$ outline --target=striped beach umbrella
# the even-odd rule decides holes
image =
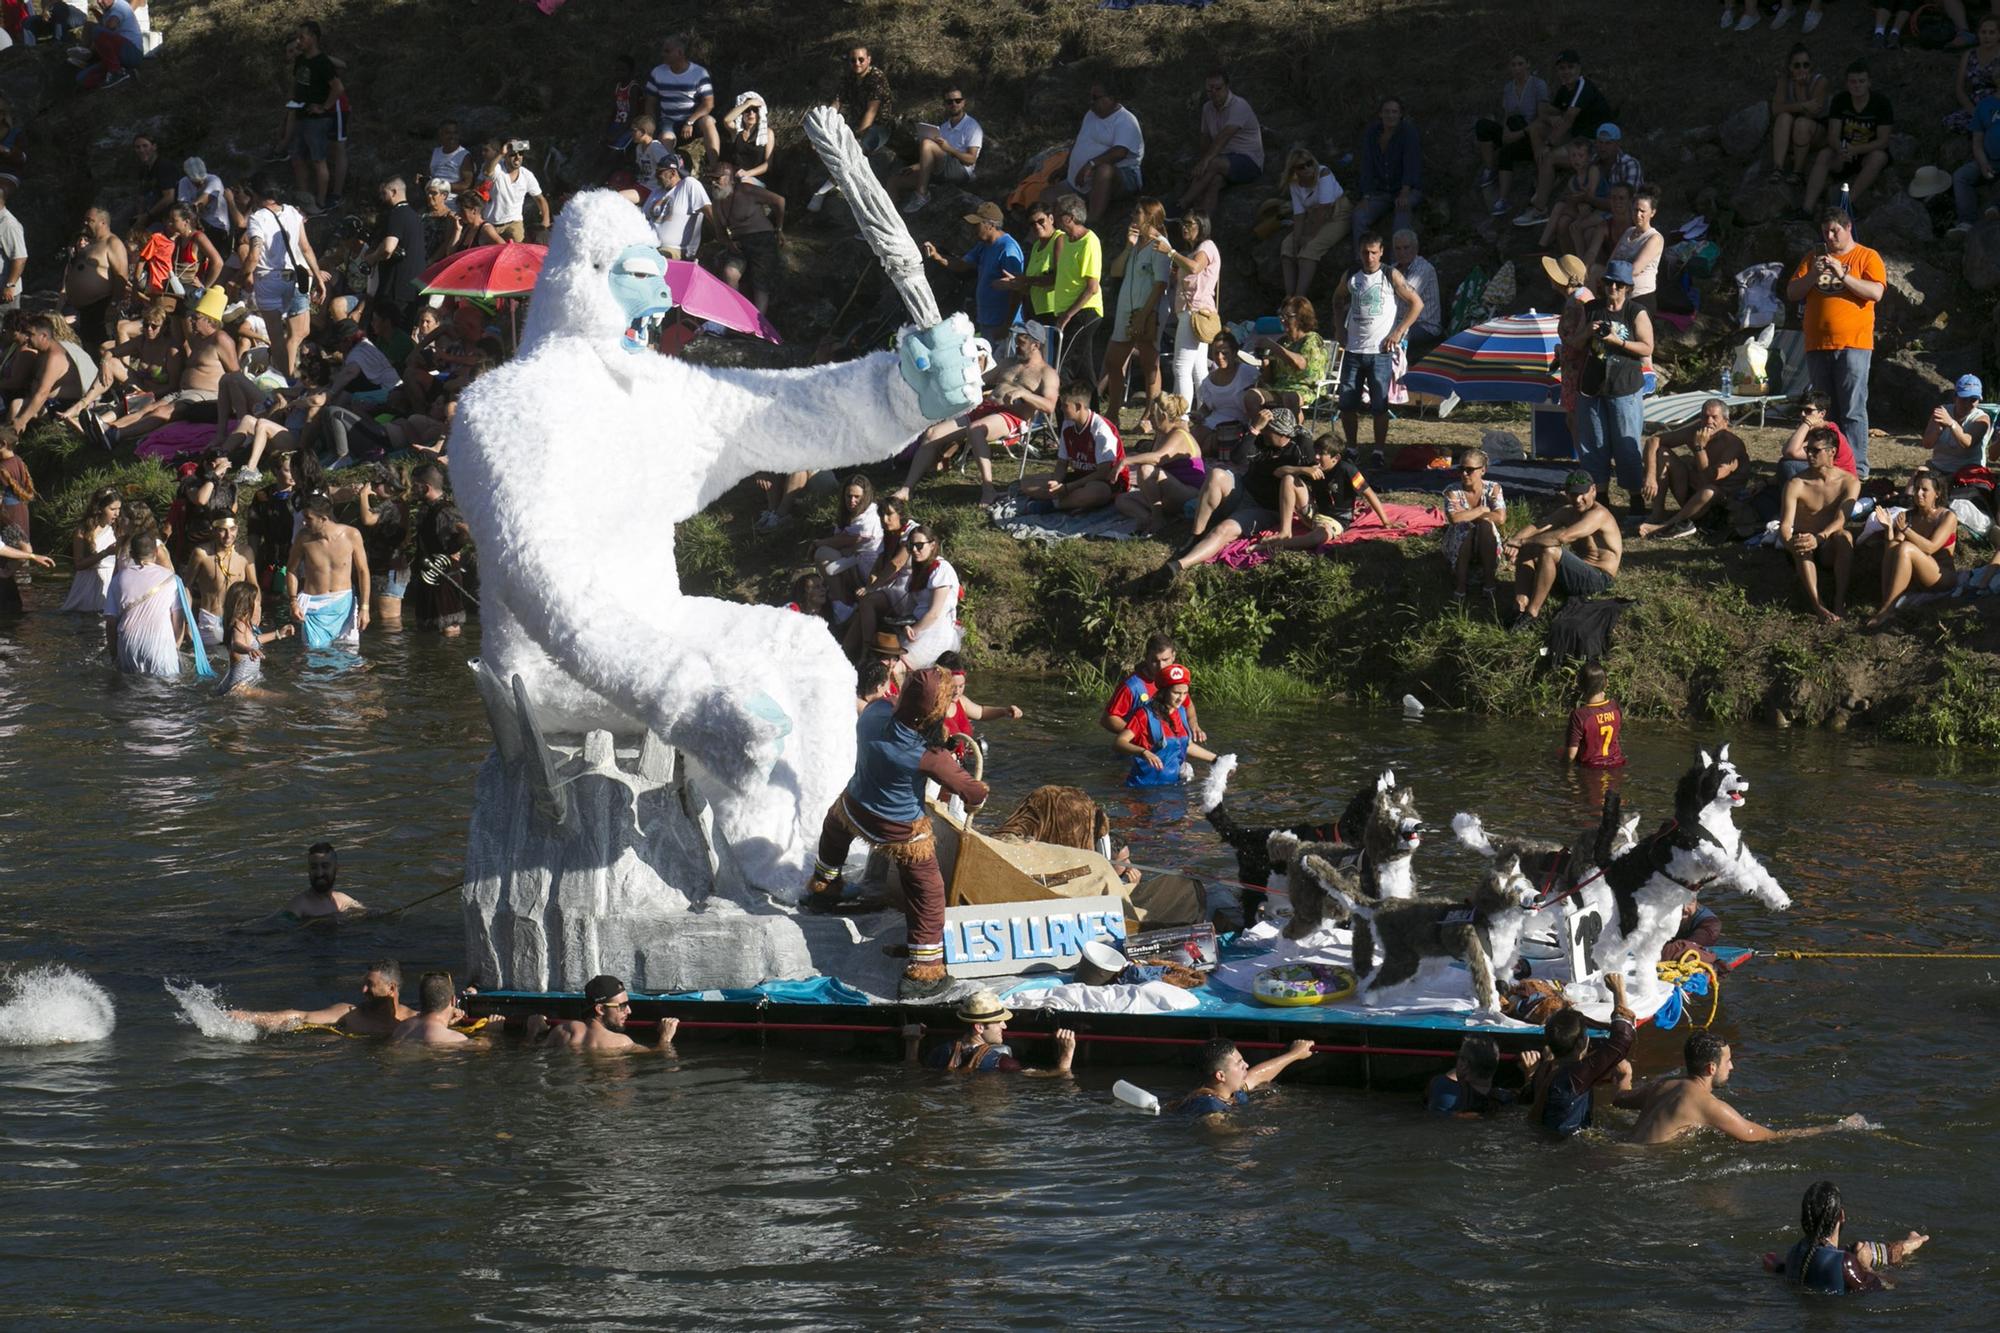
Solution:
[[[1557,317],[1531,311],[1521,315],[1497,317],[1472,326],[1448,338],[1405,374],[1401,383],[1410,392],[1445,399],[1455,397],[1466,402],[1550,402],[1558,386],[1557,358]]]

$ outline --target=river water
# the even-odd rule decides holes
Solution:
[[[162,981],[189,978],[255,1008],[349,996],[367,959],[393,955],[411,972],[460,962],[459,916],[450,897],[384,923],[282,929],[264,919],[303,883],[303,847],[324,837],[342,848],[342,886],[377,908],[408,901],[456,879],[484,719],[462,662],[477,643],[371,634],[367,670],[312,669],[278,644],[266,700],[217,706],[196,689],[121,682],[100,665],[89,634],[52,615],[0,632],[0,954],[18,988],[0,1012],[0,1043],[34,1040],[36,1027],[90,1031],[89,1001],[36,969],[59,964],[86,974],[116,1002],[116,1030],[103,1040],[0,1048],[0,1322],[8,1326],[939,1328],[1608,1325],[1649,1328],[1798,1322],[1800,1299],[1760,1273],[1756,1256],[1791,1244],[1806,1184],[1836,1178],[1858,1235],[1888,1239],[1915,1225],[1935,1241],[1868,1312],[1899,1327],[1987,1327],[1999,1285],[1982,1236],[2000,1130],[1991,1054],[2000,1024],[2000,968],[1984,962],[1757,960],[1726,979],[1721,1026],[1738,1052],[1731,1096],[1754,1119],[1796,1126],[1861,1111],[1885,1129],[1751,1148],[1705,1138],[1639,1153],[1600,1135],[1551,1146],[1514,1121],[1435,1123],[1401,1095],[1280,1086],[1226,1134],[1117,1110],[1107,1092],[1121,1072],[1173,1094],[1184,1074],[1082,1061],[1077,1079],[953,1081],[872,1064],[683,1043],[679,1059],[584,1063],[524,1050],[437,1054],[299,1033],[243,1044],[206,1037],[184,1021]],[[1783,917],[1741,899],[1717,900],[1729,942],[1772,948],[2000,951],[1995,770],[1855,737],[1759,730],[1728,738],[1754,790],[1739,823],[1796,901]],[[1444,831],[1454,808],[1477,808],[1494,830],[1560,834],[1589,823],[1596,795],[1550,759],[1553,725],[1299,709],[1252,718],[1209,707],[1211,742],[1244,753],[1236,801],[1248,816],[1329,811],[1385,763],[1414,788],[1433,835],[1419,870],[1447,887],[1468,883],[1474,862]],[[1129,794],[1084,701],[1045,685],[974,680],[974,698],[1026,705],[1029,720],[988,727],[1000,804],[1047,779],[1087,786],[1147,861],[1231,871],[1180,793]],[[1677,726],[1632,726],[1626,804],[1663,816],[1676,776],[1707,737]],[[1653,1037],[1639,1048],[1642,1074],[1674,1063],[1679,1041]]]

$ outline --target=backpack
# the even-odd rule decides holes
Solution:
[[[1939,4],[1929,3],[1920,6],[1911,14],[1905,30],[1912,44],[1925,50],[1945,50],[1951,47],[1957,37],[1958,29],[1956,24]]]

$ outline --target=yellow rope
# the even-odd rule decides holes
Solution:
[[[1772,950],[1762,952],[1769,957],[1780,959],[1843,958],[1854,959],[1955,959],[1983,961],[2000,961],[2000,953],[1899,952],[1830,951]]]
[[[1706,973],[1710,982],[1709,995],[1711,1005],[1707,1018],[1698,1024],[1694,1022],[1687,996],[1683,992],[1683,1011],[1692,1027],[1703,1030],[1711,1025],[1720,1008],[1720,977],[1717,970],[1694,954],[1688,954],[1675,961],[1660,961],[1656,966],[1656,974],[1660,980],[1680,988],[1685,981],[1696,975]]]

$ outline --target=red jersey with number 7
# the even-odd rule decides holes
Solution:
[[[1577,763],[1585,767],[1600,768],[1622,767],[1626,762],[1620,746],[1620,735],[1622,731],[1622,708],[1617,702],[1608,700],[1604,703],[1579,706],[1571,712],[1566,748],[1574,749]]]

